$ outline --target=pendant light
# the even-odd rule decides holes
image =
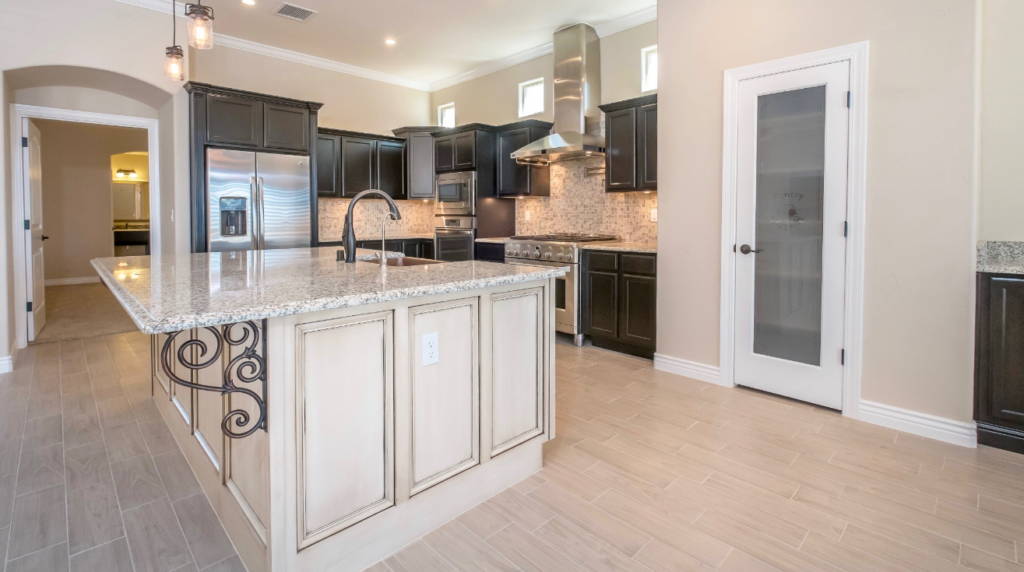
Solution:
[[[208,6],[203,6],[200,1],[196,4],[186,4],[186,15],[189,19],[188,25],[189,35],[189,45],[197,49],[211,49],[213,46],[213,28],[214,12],[212,8]]]
[[[182,47],[176,44],[176,17],[175,13],[176,5],[176,1],[172,0],[172,45],[166,48],[165,76],[176,81],[184,81],[183,58],[184,53]]]

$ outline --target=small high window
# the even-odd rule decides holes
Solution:
[[[658,86],[658,60],[657,45],[645,48],[641,50],[641,64],[642,92],[646,92],[656,90]]]
[[[442,127],[451,128],[456,126],[455,121],[455,105],[454,102],[438,106],[438,125]]]
[[[541,113],[544,111],[544,78],[539,78],[525,82],[519,84],[519,117],[524,117]]]

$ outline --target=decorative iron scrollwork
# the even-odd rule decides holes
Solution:
[[[207,342],[196,337],[192,337],[185,341],[174,351],[174,341],[182,332],[175,332],[168,335],[161,352],[160,363],[163,371],[171,381],[183,387],[203,391],[214,391],[223,395],[240,394],[251,398],[258,407],[259,417],[252,424],[250,412],[243,409],[233,409],[226,414],[221,424],[223,433],[228,437],[237,439],[251,435],[258,429],[267,430],[267,413],[266,402],[267,382],[266,339],[265,334],[267,323],[265,319],[260,326],[254,320],[219,326],[210,326],[202,328],[214,336],[215,344],[212,348]],[[239,348],[240,352],[230,359],[222,371],[222,386],[205,385],[181,378],[174,372],[174,362],[192,371],[198,371],[218,363],[226,348]],[[246,386],[258,382],[262,390],[258,393]],[[232,421],[235,428],[250,427],[240,432],[232,431]]]

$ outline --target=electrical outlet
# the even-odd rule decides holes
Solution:
[[[525,213],[525,220],[527,221],[531,220],[531,214],[529,210],[526,210]]]
[[[437,332],[432,333],[423,335],[422,340],[422,358],[424,366],[439,363],[439,336]]]

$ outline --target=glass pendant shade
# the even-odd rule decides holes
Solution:
[[[171,46],[166,49],[165,76],[173,80],[180,81],[184,81],[183,58],[183,49],[179,46]]]
[[[212,8],[198,4],[188,4],[186,7],[186,14],[188,18],[188,23],[189,45],[197,49],[211,49],[213,46],[213,23],[214,17]]]

